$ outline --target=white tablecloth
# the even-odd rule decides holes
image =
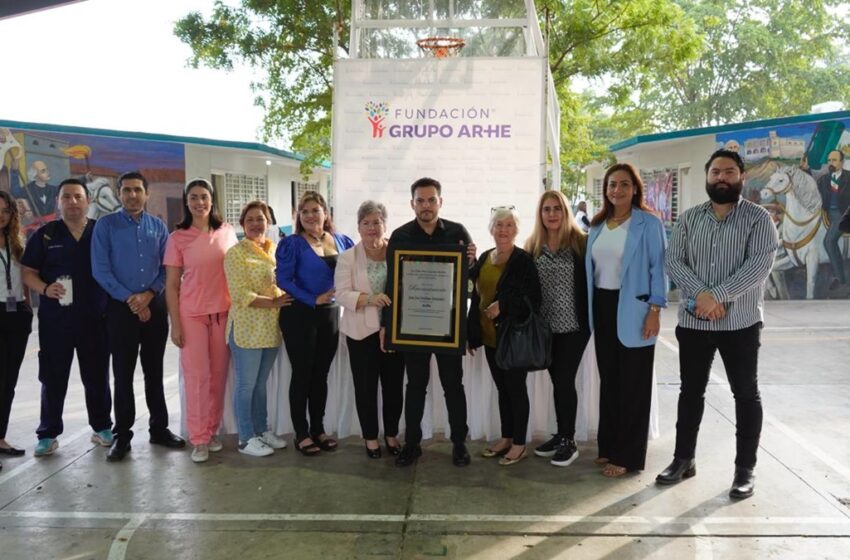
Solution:
[[[472,356],[468,355],[463,358],[464,384],[467,400],[469,434],[472,439],[496,440],[500,435],[497,392],[482,350]],[[344,335],[340,335],[338,350],[330,369],[328,380],[328,398],[324,422],[326,432],[342,437],[361,434],[355,406],[354,389]],[[577,376],[578,407],[576,422],[576,439],[583,441],[595,439],[598,422],[599,380],[592,337],[586,348]],[[270,427],[278,434],[288,434],[293,432],[289,411],[288,391],[292,368],[283,344],[268,381],[268,406]],[[551,382],[548,372],[529,372],[527,382],[530,404],[528,436],[546,436],[556,431],[556,425]],[[434,433],[443,433],[448,437],[449,427],[444,398],[437,371],[436,361],[432,360],[432,373],[422,425],[423,439],[431,438]],[[231,364],[227,386],[222,433],[236,433],[236,424],[233,409],[232,391],[234,372]],[[653,372],[652,399],[649,436],[653,439],[659,436],[657,389]],[[185,401],[181,371],[180,379],[181,407],[185,412]],[[181,421],[181,432],[186,435],[185,421]],[[400,432],[404,433],[404,418],[402,414]]]

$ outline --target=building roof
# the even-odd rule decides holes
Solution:
[[[269,146],[262,143],[223,140],[195,137],[170,135],[155,133],[136,132],[94,128],[16,121],[0,120],[0,127],[36,131],[55,132],[73,134],[81,134],[97,136],[126,138],[133,139],[219,147],[257,151],[302,162],[305,159],[303,155]],[[321,167],[330,168],[330,164],[323,162]]]
[[[614,152],[641,144],[668,140],[679,139],[712,134],[778,126],[850,118],[850,111],[837,111],[833,112],[801,115],[730,124],[681,130],[668,132],[644,135],[638,135],[610,146],[610,150]]]

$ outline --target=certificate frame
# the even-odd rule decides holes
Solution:
[[[468,273],[467,248],[466,244],[416,244],[407,243],[390,246],[387,256],[390,304],[385,343],[386,348],[398,351],[411,351],[461,355],[465,353],[467,336],[466,328],[468,299]],[[423,263],[441,263],[453,265],[451,272],[450,313],[448,332],[443,336],[433,336],[425,334],[405,332],[404,328],[405,299],[411,288],[405,287],[404,274],[406,263]]]

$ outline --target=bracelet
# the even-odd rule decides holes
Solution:
[[[650,306],[650,311],[655,312],[659,312],[661,311],[661,307],[657,305],[653,304],[651,305]]]
[[[371,294],[367,296],[366,305],[366,306],[370,306],[372,303],[372,296]]]

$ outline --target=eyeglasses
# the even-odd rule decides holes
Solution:
[[[513,205],[508,206],[502,205],[504,206],[497,206],[491,207],[491,214],[495,213],[501,210],[513,211],[517,208]]]

